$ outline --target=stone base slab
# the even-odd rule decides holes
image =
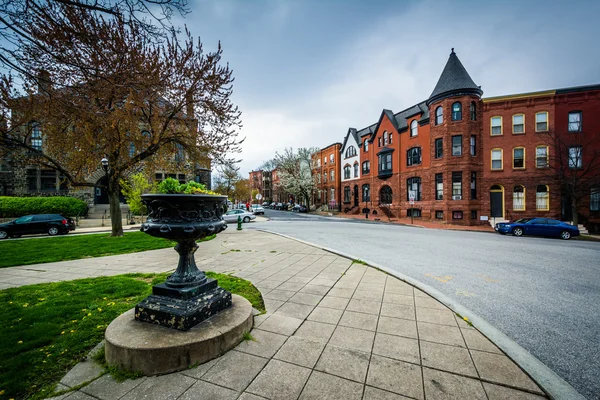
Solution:
[[[115,366],[131,371],[140,372],[144,375],[158,375],[183,370],[194,364],[201,364],[219,356],[236,346],[242,339],[244,333],[250,331],[253,325],[252,306],[245,298],[232,294],[232,306],[193,327],[187,331],[180,331],[158,325],[135,321],[134,316],[134,308],[116,318],[108,327],[105,334],[105,354],[108,365]]]
[[[137,321],[146,322],[185,331],[199,323],[231,306],[231,294],[220,287],[216,286],[216,280],[211,280],[215,287],[195,297],[189,299],[185,299],[153,294],[149,296],[136,305],[135,310],[135,318]]]

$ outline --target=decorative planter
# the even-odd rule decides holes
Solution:
[[[227,224],[222,219],[227,196],[171,194],[142,195],[142,202],[147,206],[149,213],[147,221],[141,227],[141,231],[147,234],[178,242],[174,249],[179,253],[179,261],[175,272],[168,277],[165,283],[154,286],[151,295],[136,305],[135,320],[148,322],[180,330],[186,330],[226,308],[231,306],[231,294],[218,286],[216,280],[208,278],[203,271],[199,270],[195,262],[194,254],[198,248],[196,241],[209,235],[221,232],[227,228]]]

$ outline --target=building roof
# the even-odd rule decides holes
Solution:
[[[360,146],[360,141],[357,132],[358,131],[354,128],[349,128],[349,129],[346,136],[345,137],[340,149],[340,153],[344,153],[343,152],[346,147],[347,141],[350,135],[352,135],[358,145]]]
[[[481,96],[483,92],[474,82],[452,48],[452,50],[447,63],[436,85],[427,102],[428,105],[438,100],[457,94],[476,94]]]

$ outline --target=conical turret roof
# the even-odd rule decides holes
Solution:
[[[474,94],[481,96],[484,92],[474,82],[468,73],[452,48],[452,50],[447,63],[432,93],[427,101],[427,105],[447,97],[458,94]]]

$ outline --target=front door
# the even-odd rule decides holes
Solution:
[[[358,185],[355,185],[354,188],[354,206],[357,207],[359,203],[359,196]]]
[[[502,189],[497,186],[493,186],[490,192],[490,203],[491,207],[490,212],[490,216],[493,218],[504,218],[503,193]]]
[[[562,220],[565,221],[572,221],[573,219],[572,201],[571,196],[567,194],[563,194],[561,197],[561,208]]]
[[[106,187],[108,187],[108,181],[107,177],[102,177],[97,183],[98,185],[102,185],[104,187],[96,187],[94,188],[95,192],[95,204],[109,204],[109,200],[108,193]]]

